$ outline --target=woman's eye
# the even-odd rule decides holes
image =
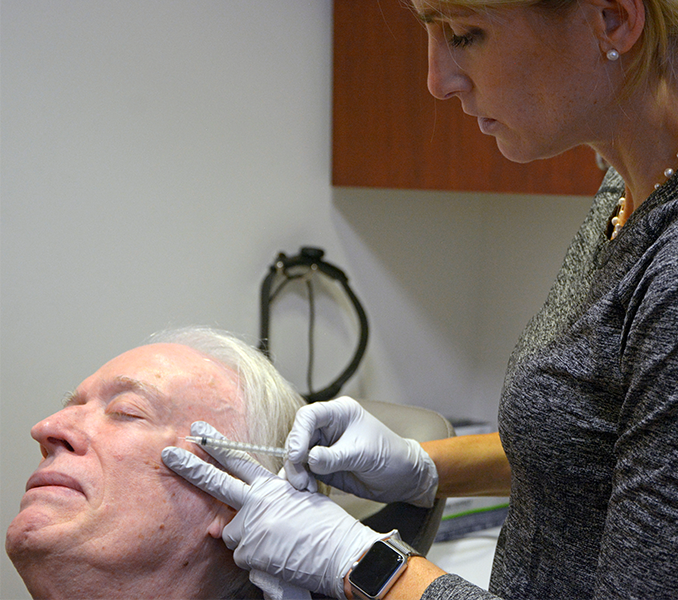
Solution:
[[[469,46],[473,43],[480,39],[482,32],[474,29],[462,35],[458,35],[451,32],[448,37],[448,41],[451,46],[457,48],[464,48]]]
[[[449,40],[450,44],[454,47],[466,47],[470,45],[473,41],[471,36],[467,34],[462,36],[452,35]]]

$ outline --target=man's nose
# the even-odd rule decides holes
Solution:
[[[460,93],[470,91],[472,85],[469,78],[460,67],[455,57],[455,52],[446,41],[440,38],[439,34],[430,33],[428,44],[428,88],[431,94],[437,99],[444,100],[451,98]]]
[[[56,454],[61,451],[79,454],[84,453],[87,447],[87,437],[82,427],[84,418],[82,406],[74,406],[65,408],[34,425],[31,431],[31,436],[39,443],[44,457]]]

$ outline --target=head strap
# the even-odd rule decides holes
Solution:
[[[347,276],[341,269],[323,260],[324,250],[313,247],[302,247],[298,255],[289,257],[280,251],[261,285],[260,302],[260,339],[259,348],[266,356],[270,358],[269,334],[270,308],[272,302],[283,286],[292,280],[306,277],[307,272],[320,272],[330,278],[339,282],[350,300],[357,314],[360,325],[360,338],[353,357],[348,365],[344,370],[333,382],[323,389],[315,392],[311,390],[303,396],[307,402],[324,401],[336,397],[345,383],[356,371],[366,349],[368,338],[368,321],[364,310],[357,297],[349,285]],[[295,273],[294,269],[300,267],[306,267],[302,274]],[[274,282],[282,278],[283,280],[274,291],[273,289]],[[309,349],[310,358],[312,362],[312,349]]]

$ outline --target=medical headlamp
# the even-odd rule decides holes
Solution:
[[[334,381],[319,391],[310,390],[302,396],[309,402],[329,400],[339,395],[341,388],[356,371],[366,349],[369,331],[367,317],[360,302],[349,284],[348,277],[341,269],[323,260],[324,250],[314,247],[302,247],[299,254],[291,257],[282,252],[277,255],[261,285],[260,300],[260,338],[259,349],[270,359],[269,332],[271,304],[286,284],[294,280],[305,281],[309,291],[310,318],[309,329],[309,369],[312,362],[312,339],[314,316],[314,309],[311,277],[315,274],[320,273],[340,284],[356,312],[360,326],[360,335],[357,347],[348,365]]]

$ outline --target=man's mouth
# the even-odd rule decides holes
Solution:
[[[70,476],[59,472],[51,471],[37,471],[30,476],[26,485],[26,491],[37,488],[46,487],[58,487],[71,489],[84,495],[84,490],[77,480]]]

